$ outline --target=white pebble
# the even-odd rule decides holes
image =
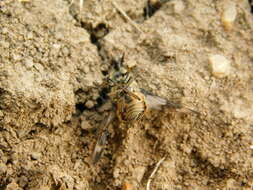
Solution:
[[[135,67],[137,64],[137,62],[133,60],[134,61],[128,62],[126,63],[128,64],[126,64],[129,69],[130,67],[130,69]]]
[[[222,78],[228,75],[229,75],[230,71],[230,61],[228,59],[221,55],[217,54],[213,55],[210,55],[209,57],[209,61],[211,68],[213,76],[217,77],[218,78]]]
[[[9,32],[7,28],[2,28],[2,32],[3,34],[7,34]]]
[[[33,64],[33,59],[30,57],[29,57],[25,59],[24,62],[25,66],[28,68],[29,68],[33,67],[34,63]]]
[[[20,61],[21,59],[21,55],[17,54],[13,54],[13,57],[14,61]]]
[[[233,24],[236,18],[237,12],[236,8],[236,4],[234,2],[230,1],[229,1],[225,4],[221,19],[223,25],[226,30],[231,30],[233,26]]]
[[[94,106],[94,102],[90,100],[88,100],[85,104],[85,106],[89,109],[93,108]]]
[[[117,167],[115,170],[114,168],[113,176],[114,178],[118,178],[120,175],[120,171]]]
[[[178,1],[174,1],[174,12],[178,14],[182,12],[185,8],[184,2],[180,0],[176,0]]]
[[[42,155],[40,154],[42,153],[34,152],[32,154],[31,152],[31,157],[33,160],[37,160],[41,158]]]

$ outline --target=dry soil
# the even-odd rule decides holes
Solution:
[[[85,0],[81,8],[79,0],[70,1],[64,0],[0,0],[0,189],[12,190],[16,189],[51,190],[120,190],[124,184],[131,184],[134,190],[144,190],[155,165],[161,158],[166,157],[151,182],[151,190],[250,190],[253,182],[253,36],[253,15],[250,11],[250,6],[247,0],[235,0],[237,14],[232,29],[226,31],[221,22],[221,16],[228,1],[196,0],[172,0],[158,6],[153,15],[145,16],[147,0]],[[155,112],[145,117],[143,121],[128,126],[115,120],[109,127],[109,139],[103,157],[96,165],[91,165],[91,156],[96,140],[96,130],[111,109],[106,100],[106,89],[101,85],[113,59],[118,59],[125,52],[125,63],[129,66],[134,66],[132,71],[139,86],[151,92],[175,102],[180,102],[201,113],[200,115],[171,112]],[[211,54],[219,54],[224,56],[230,61],[231,69],[227,77],[217,78],[212,75],[208,59]],[[128,15],[131,21],[126,19],[113,3]]]

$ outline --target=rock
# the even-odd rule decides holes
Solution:
[[[9,48],[10,44],[9,42],[2,40],[0,43],[0,45],[4,48]]]
[[[89,185],[87,181],[83,180],[85,181],[77,182],[76,181],[75,188],[74,189],[78,190],[89,189]]]
[[[21,59],[21,55],[17,54],[13,54],[12,57],[14,61],[20,61]]]
[[[51,188],[47,185],[39,185],[35,187],[33,187],[29,190],[50,190]]]
[[[232,178],[228,178],[230,179],[227,179],[226,184],[226,189],[237,189],[239,186],[240,188],[240,186],[236,180]]]
[[[5,34],[9,33],[8,32],[8,29],[4,27],[2,29],[2,33]]]
[[[0,118],[4,116],[3,110],[2,112],[0,109]]]
[[[90,109],[94,107],[94,102],[90,100],[88,100],[85,104],[86,107]]]
[[[252,114],[253,116],[253,111],[252,106],[250,102],[250,100],[246,100],[239,98],[235,98],[237,99],[233,99],[233,101],[224,101],[221,107],[219,108],[225,112],[232,113],[235,118],[239,119],[243,119],[248,120],[252,122],[253,121]]]
[[[185,6],[183,2],[184,1],[178,0],[177,0],[172,3],[174,3],[174,7],[172,8],[174,8],[174,12],[178,14],[182,12],[185,8]]]
[[[93,128],[91,124],[90,126],[90,124],[87,120],[83,119],[85,120],[82,120],[81,124],[81,128],[85,130],[89,130]]]
[[[120,175],[120,170],[121,169],[118,168],[114,169],[113,176],[115,179],[119,177]]]
[[[25,65],[28,70],[30,68],[33,67],[34,63],[33,64],[33,59],[30,57],[29,57],[25,59],[24,62]]]
[[[5,189],[6,190],[21,190],[21,189],[18,184],[14,181],[13,181],[7,185]]]
[[[144,175],[146,168],[143,166],[140,166],[136,167],[133,173],[133,177],[139,182],[141,182],[142,179]]]
[[[4,163],[0,163],[0,174],[2,174],[6,172],[7,171],[7,167]]]
[[[237,12],[236,8],[236,4],[234,2],[230,1],[225,4],[221,19],[223,25],[226,30],[231,30],[233,26],[233,24],[236,18]]]
[[[75,183],[73,177],[67,174],[66,174],[61,178],[64,183],[65,185],[66,183],[67,188],[70,189],[74,189],[74,185]]]
[[[210,55],[209,57],[209,61],[211,68],[213,76],[217,77],[218,78],[222,78],[228,75],[229,75],[230,71],[230,61],[223,56],[223,55],[216,54],[214,55]]]
[[[112,103],[110,101],[106,101],[108,102],[105,102],[102,106],[98,108],[98,112],[102,113],[106,111],[108,111],[112,109]]]
[[[33,160],[37,160],[41,158],[42,155],[40,154],[42,153],[34,152],[32,154],[31,152],[31,157]]]
[[[19,185],[20,186],[24,188],[28,183],[28,181],[29,181],[27,177],[23,175],[23,176],[20,177],[18,181]]]

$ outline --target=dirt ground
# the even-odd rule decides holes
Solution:
[[[209,0],[173,0],[160,4],[153,5],[153,14],[147,15],[147,0],[114,1],[106,0],[85,0],[81,8],[79,0],[70,1],[64,0],[0,0],[0,189],[13,190],[19,189],[32,190],[100,190],[104,189],[123,190],[122,186],[127,184],[132,186],[132,190],[144,190],[151,174],[157,162],[165,156],[165,159],[152,179],[150,190],[251,190],[253,183],[253,28],[253,17],[248,0],[235,0],[237,15],[232,27],[227,31],[220,20],[228,0],[213,1]],[[96,142],[96,130],[111,108],[106,99],[106,89],[101,86],[113,59],[118,59],[125,52],[125,65],[134,66],[132,71],[139,86],[151,92],[175,102],[180,102],[201,113],[200,115],[171,112],[155,112],[146,116],[143,121],[128,126],[115,120],[109,127],[109,137],[104,154],[96,165],[91,164],[91,155]],[[223,55],[230,63],[230,71],[224,78],[216,78],[210,69],[209,56],[214,54]],[[121,10],[129,16],[130,21],[119,11]]]

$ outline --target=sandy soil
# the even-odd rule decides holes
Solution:
[[[253,183],[253,72],[253,17],[247,0],[235,0],[237,13],[235,21],[231,30],[225,30],[221,22],[221,16],[228,1],[172,0],[159,6],[155,13],[149,17],[145,16],[146,0],[113,1],[131,18],[137,27],[127,21],[109,0],[86,0],[80,10],[79,1],[55,0],[31,0],[21,2],[17,0],[1,0],[0,5],[0,189],[77,190],[121,189],[122,185],[129,184],[135,189],[145,190],[148,179],[159,159],[166,157],[151,182],[151,190],[235,190],[239,189],[250,190]],[[91,156],[96,140],[96,130],[110,109],[110,105],[104,101],[107,92],[101,85],[113,59],[119,58],[125,51],[125,63],[130,66],[135,65],[133,72],[139,86],[158,95],[176,102],[181,102],[200,112],[200,116],[175,112],[155,113],[146,116],[143,121],[127,127],[122,123],[115,121],[109,127],[110,134],[104,155],[96,166],[91,164]],[[225,78],[216,78],[211,72],[208,57],[213,54],[219,54],[225,56],[231,64],[231,70]]]

